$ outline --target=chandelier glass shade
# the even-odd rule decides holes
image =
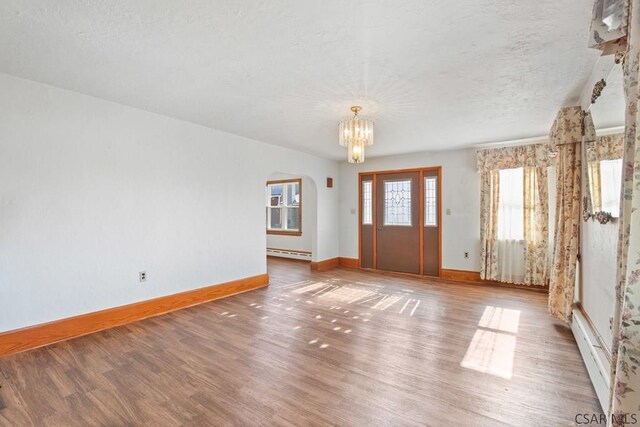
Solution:
[[[365,152],[365,147],[373,145],[373,132],[374,122],[369,119],[361,117],[358,114],[361,109],[359,106],[353,106],[350,110],[354,112],[354,116],[340,122],[339,127],[339,145],[348,147],[348,159],[349,163],[360,163],[364,162]]]
[[[361,140],[357,140],[348,144],[348,163],[360,163],[364,162],[365,158],[365,152],[364,145]]]

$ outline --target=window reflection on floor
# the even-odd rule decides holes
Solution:
[[[380,286],[361,282],[351,283],[345,283],[339,279],[334,278],[321,282],[306,281],[278,287],[294,294],[303,295],[331,302],[357,305],[380,311],[391,311],[411,317],[419,313],[420,299],[410,298],[412,291],[403,290],[392,294],[379,291]],[[278,300],[282,301],[289,297],[284,293]],[[332,306],[331,310],[342,308],[339,306]],[[307,300],[307,304],[313,304],[313,301]],[[345,315],[350,310],[344,310]],[[369,319],[363,319],[365,323]]]
[[[518,330],[520,314],[519,310],[508,309],[497,307],[487,306],[478,325],[479,327],[506,332],[510,332],[516,334]]]
[[[506,309],[498,307],[487,306],[481,318],[476,331],[461,363],[461,367],[511,380],[512,375],[516,342],[516,335],[518,330],[520,314],[519,310]]]

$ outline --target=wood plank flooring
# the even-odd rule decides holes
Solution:
[[[155,426],[278,425],[571,426],[577,413],[602,412],[570,331],[546,313],[546,295],[525,291],[400,277],[343,269],[312,273],[306,263],[269,258],[270,287],[265,288],[38,349],[0,359],[0,425],[91,426],[151,425]]]

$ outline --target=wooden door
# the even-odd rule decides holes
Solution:
[[[419,170],[414,172],[382,173],[376,176],[375,218],[376,236],[376,268],[382,270],[420,274],[421,270],[421,192],[421,174]]]

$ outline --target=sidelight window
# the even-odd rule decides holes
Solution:
[[[429,176],[424,178],[424,190],[425,192],[424,209],[425,214],[424,223],[425,226],[437,226],[437,220],[438,222],[437,213],[437,176]]]
[[[370,225],[373,223],[372,191],[372,181],[362,181],[362,224],[366,225]]]

